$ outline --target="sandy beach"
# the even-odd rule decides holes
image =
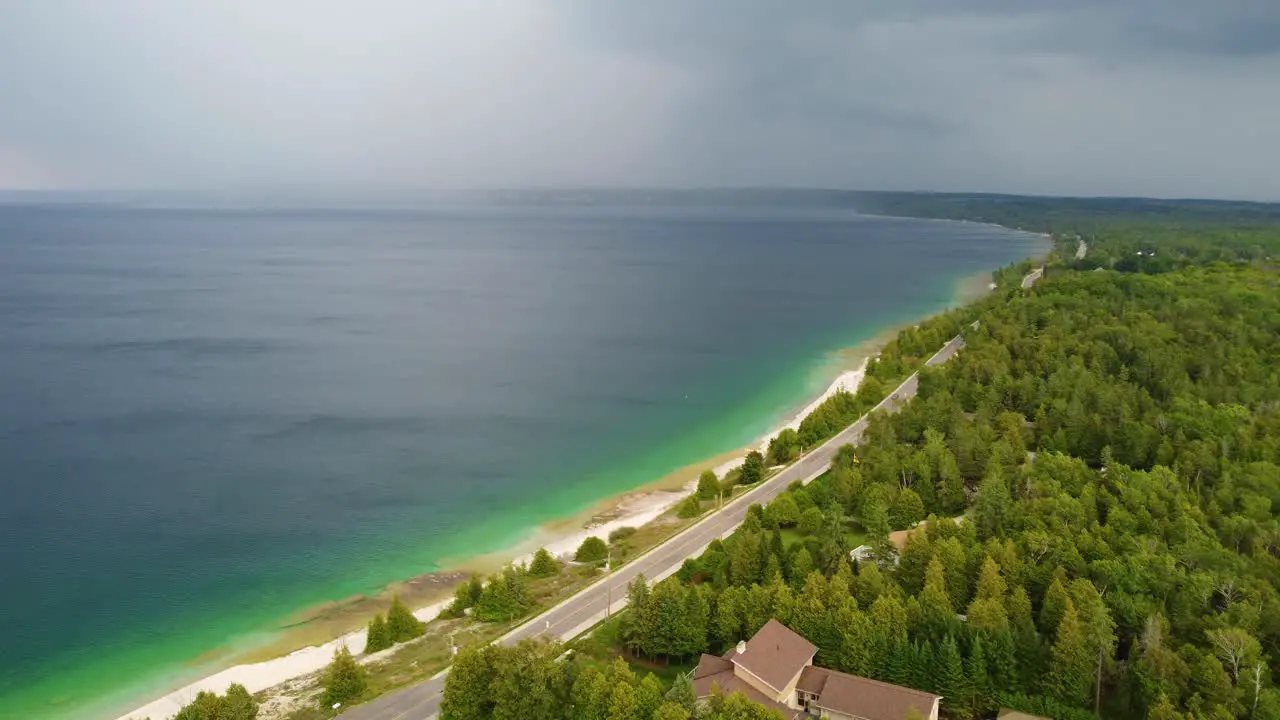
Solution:
[[[339,647],[345,646],[358,656],[365,644],[365,630],[359,629],[319,645],[305,647],[278,658],[232,666],[180,688],[117,718],[121,720],[169,718],[203,691],[222,693],[232,684],[239,683],[253,693],[314,672],[324,667]],[[692,478],[681,489],[642,488],[608,501],[606,512],[593,512],[593,518],[575,528],[540,527],[527,539],[493,560],[501,560],[498,564],[527,562],[536,548],[542,547],[559,556],[570,556],[587,536],[607,537],[611,531],[624,527],[638,527],[656,520],[692,491],[697,475],[691,472]],[[856,369],[841,371],[821,394],[798,411],[785,423],[772,430],[752,445],[731,453],[727,461],[722,455],[714,469],[719,476],[740,465],[752,448],[764,452],[770,441],[785,429],[797,429],[803,419],[824,401],[841,391],[854,392],[865,375],[867,359],[863,359]],[[431,621],[448,603],[447,599],[416,609],[414,615],[424,621]],[[359,658],[365,662],[377,659],[380,654]]]

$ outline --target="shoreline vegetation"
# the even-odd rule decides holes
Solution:
[[[877,332],[865,341],[829,353],[820,372],[832,378],[819,395],[783,415],[789,419],[752,444],[679,468],[648,484],[597,502],[579,513],[543,524],[518,544],[496,552],[441,562],[443,569],[388,584],[382,592],[325,603],[299,612],[267,643],[248,651],[213,650],[201,659],[223,658],[228,666],[120,716],[117,720],[169,718],[203,691],[222,693],[233,683],[244,686],[264,703],[259,718],[284,718],[307,704],[302,699],[316,694],[316,677],[342,647],[358,654],[365,646],[365,625],[373,615],[385,613],[396,599],[413,609],[414,618],[429,624],[427,636],[416,641],[409,674],[398,673],[382,693],[429,676],[450,662],[449,635],[457,643],[495,640],[534,614],[571,595],[598,579],[595,567],[575,567],[554,583],[540,582],[534,590],[535,603],[517,618],[470,634],[459,626],[460,620],[442,618],[456,588],[470,577],[491,575],[506,567],[528,565],[537,549],[544,548],[559,559],[568,559],[586,538],[628,533],[623,561],[639,555],[699,521],[715,504],[704,502],[698,515],[682,516],[679,505],[695,490],[700,474],[711,469],[720,479],[732,478],[749,452],[767,453],[771,441],[786,430],[799,431],[803,420],[838,394],[853,396],[865,385],[868,364],[875,361],[909,329],[949,315],[993,292],[1003,272],[1019,279],[1030,258],[1001,270],[985,271],[955,280],[946,309]],[[361,664],[382,663],[403,647],[397,645],[369,656],[356,656]],[[894,384],[873,381],[875,400]],[[926,357],[936,348],[922,346],[916,349]]]
[[[897,194],[896,201],[951,217],[1032,218],[1056,231],[1054,252],[1026,284],[1011,284],[1030,264],[998,271],[999,297],[974,304],[964,352],[945,366],[920,370],[917,394],[894,413],[874,413],[856,447],[841,447],[825,473],[750,508],[740,526],[659,583],[637,578],[628,588],[629,607],[568,644],[535,637],[510,646],[464,647],[443,684],[441,720],[493,717],[551,720],[604,717],[622,707],[633,720],[782,720],[783,714],[733,693],[696,688],[681,671],[732,649],[767,623],[779,622],[816,646],[814,665],[940,696],[945,720],[992,718],[1000,708],[1064,720],[1280,718],[1280,545],[1274,508],[1280,493],[1280,281],[1280,204],[1083,199]]]

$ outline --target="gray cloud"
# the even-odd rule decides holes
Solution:
[[[427,3],[393,0],[352,3],[50,0],[0,5],[0,187],[411,188],[534,185],[794,185],[1280,198],[1280,5],[1246,0],[1041,0],[942,0],[762,2],[744,0]]]

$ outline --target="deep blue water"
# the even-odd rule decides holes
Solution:
[[[0,207],[0,639],[0,699],[29,718],[96,713],[91,704],[174,679],[174,669],[205,651],[275,625],[295,610],[431,570],[439,560],[503,548],[539,523],[657,478],[671,469],[744,444],[810,391],[822,355],[951,303],[957,280],[1041,250],[1039,238],[979,225],[860,217],[838,209],[461,210],[448,213],[151,211],[114,209]]]

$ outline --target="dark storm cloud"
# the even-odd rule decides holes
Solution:
[[[301,3],[53,0],[0,6],[0,186],[289,187],[449,187],[487,185],[800,185],[1034,191],[1280,198],[1280,3],[1219,0],[944,0],[757,2],[747,0],[436,3],[384,0],[359,4]]]

